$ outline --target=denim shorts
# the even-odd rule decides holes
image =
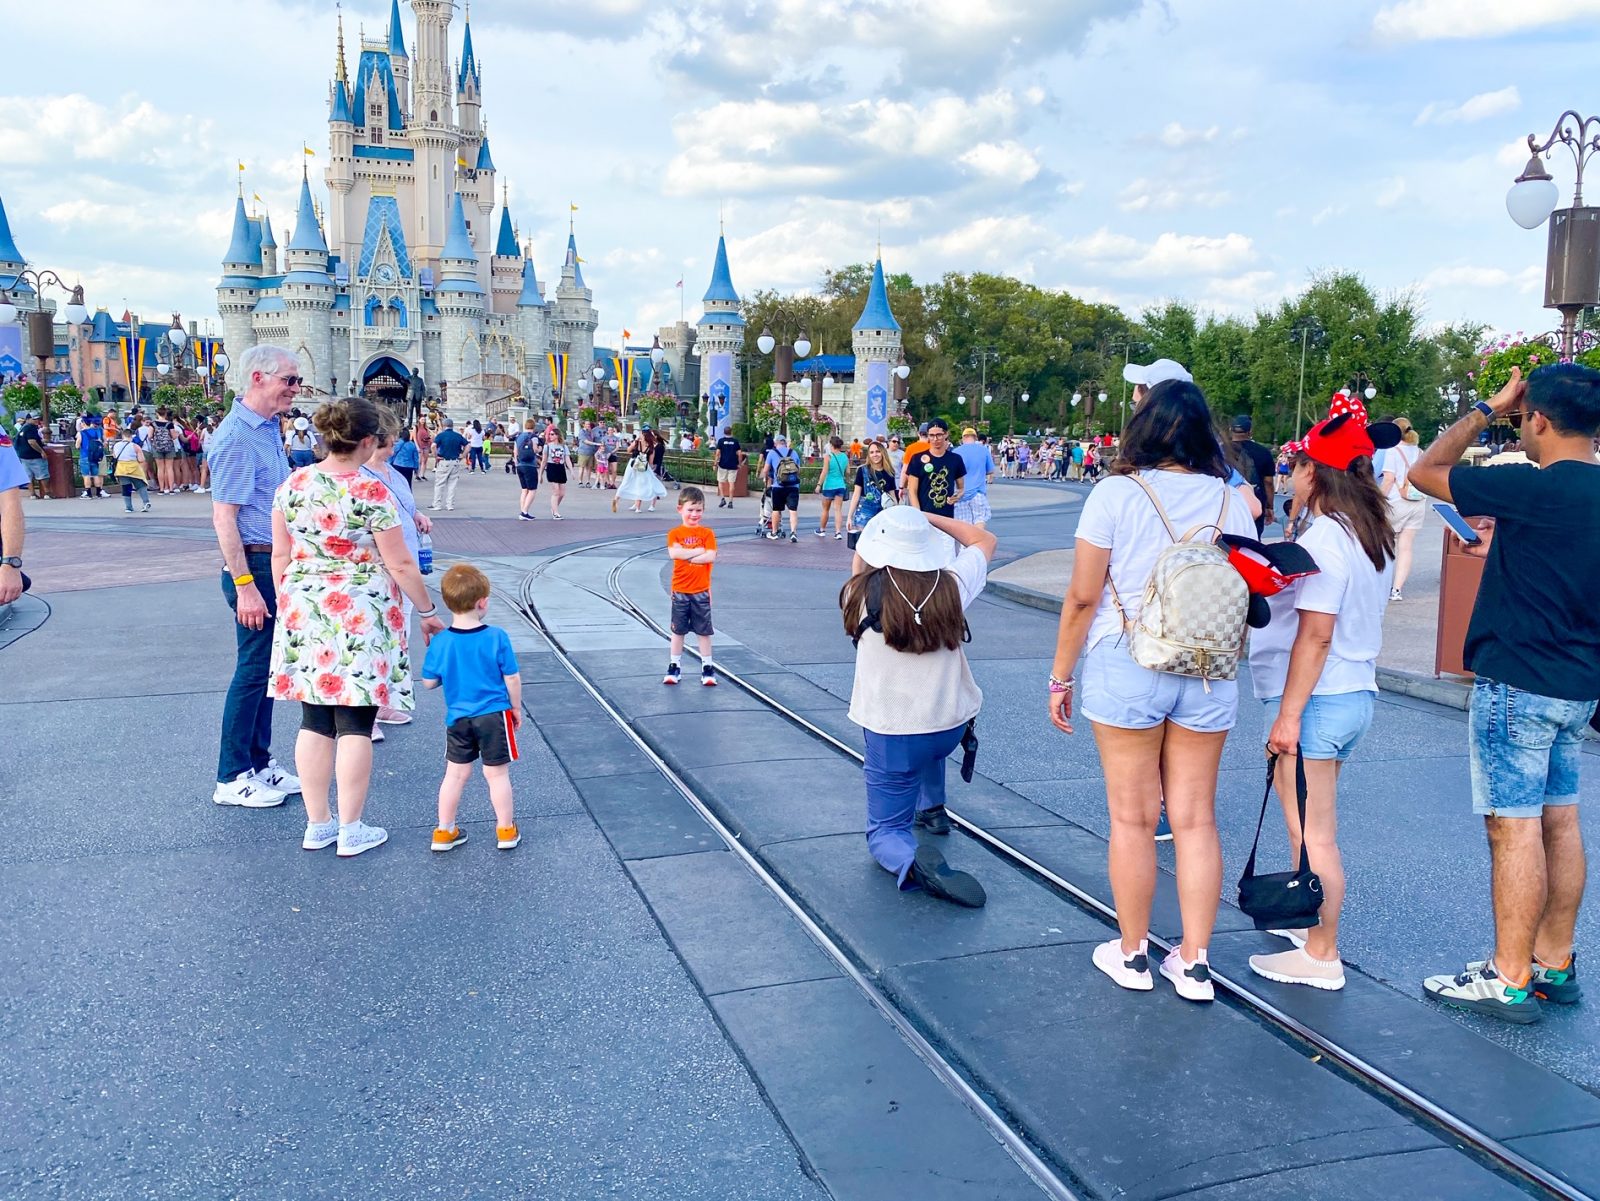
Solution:
[[[101,460],[80,456],[79,462],[80,474],[86,477],[100,477],[103,473]]]
[[[1101,639],[1089,652],[1081,671],[1081,714],[1095,723],[1125,729],[1151,729],[1168,720],[1195,733],[1213,733],[1229,731],[1236,723],[1238,702],[1237,681],[1210,680],[1209,691],[1202,679],[1147,669],[1133,662],[1123,636],[1109,636]]]
[[[1369,691],[1311,696],[1302,715],[1300,741],[1301,753],[1306,760],[1347,760],[1372,723],[1376,693]],[[1265,700],[1263,742],[1268,738],[1281,709],[1281,696]]]
[[[822,491],[822,496],[827,499],[842,499],[848,494],[845,488],[824,488]]]
[[[1595,711],[1595,703],[1550,698],[1478,676],[1474,683],[1469,713],[1472,802],[1474,814],[1503,817],[1539,817],[1546,805],[1572,805],[1578,802],[1580,759],[1584,729]]]

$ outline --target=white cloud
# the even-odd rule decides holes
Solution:
[[[1521,104],[1520,92],[1514,84],[1496,91],[1477,94],[1459,105],[1451,105],[1441,102],[1431,102],[1425,106],[1414,120],[1413,125],[1469,123],[1515,111]]]
[[[1537,266],[1526,267],[1514,273],[1503,268],[1468,265],[1436,268],[1423,277],[1420,287],[1430,292],[1446,289],[1487,290],[1511,288],[1521,293],[1532,293],[1544,281],[1543,269]]]
[[[1063,243],[1058,252],[1065,259],[1078,258],[1099,264],[1113,274],[1130,277],[1220,275],[1235,271],[1255,261],[1257,253],[1251,239],[1237,232],[1215,237],[1162,232],[1152,243],[1143,243],[1128,235],[1115,233],[1103,227],[1092,234]]]
[[[1126,212],[1168,212],[1192,208],[1215,208],[1227,203],[1232,195],[1226,191],[1194,187],[1189,182],[1160,181],[1140,178],[1132,181],[1122,191],[1118,206]]]
[[[1372,31],[1381,41],[1395,43],[1452,39],[1492,38],[1600,15],[1600,0],[1460,0],[1399,0],[1380,9],[1373,19]]]
[[[1204,129],[1188,129],[1178,122],[1171,122],[1164,127],[1158,136],[1159,142],[1169,148],[1178,149],[1197,144],[1209,143],[1215,141],[1221,132],[1220,127],[1214,124]]]
[[[983,142],[960,156],[960,161],[987,178],[1018,185],[1031,181],[1041,172],[1040,164],[1034,154],[1015,141],[1009,140],[1002,143]]]

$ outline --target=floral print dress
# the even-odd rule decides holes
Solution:
[[[274,699],[324,705],[377,706],[409,712],[414,707],[400,588],[385,569],[372,536],[400,525],[398,506],[382,481],[359,473],[335,475],[313,466],[295,470],[279,488],[272,504],[287,522],[292,542],[290,563],[278,589],[269,692]]]

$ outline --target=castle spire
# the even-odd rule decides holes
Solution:
[[[339,9],[337,20],[336,79],[341,85],[348,82],[342,20],[342,3],[335,6]]]
[[[458,80],[458,91],[465,91],[469,80],[481,91],[481,79],[473,45],[470,22],[470,4],[467,4],[465,13],[463,50],[459,65]]]
[[[703,299],[705,303],[718,302],[730,302],[736,305],[740,299],[731,280],[724,235],[719,234],[719,238],[710,285]]]
[[[858,330],[875,330],[898,331],[902,328],[893,315],[888,302],[881,256],[875,260],[872,279],[867,300],[862,313],[852,329]]]
[[[0,203],[0,262],[11,264],[24,264],[26,260],[18,249],[14,240],[4,208],[3,203]]]
[[[307,177],[303,175],[302,186],[295,229],[288,249],[292,251],[309,251],[326,255],[328,250],[320,226]]]
[[[388,32],[388,51],[391,56],[406,59],[407,55],[400,15],[399,0],[392,0]]]

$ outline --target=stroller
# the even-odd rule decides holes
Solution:
[[[760,513],[755,528],[755,533],[759,536],[765,535],[769,531],[772,512],[772,488],[763,488]]]

